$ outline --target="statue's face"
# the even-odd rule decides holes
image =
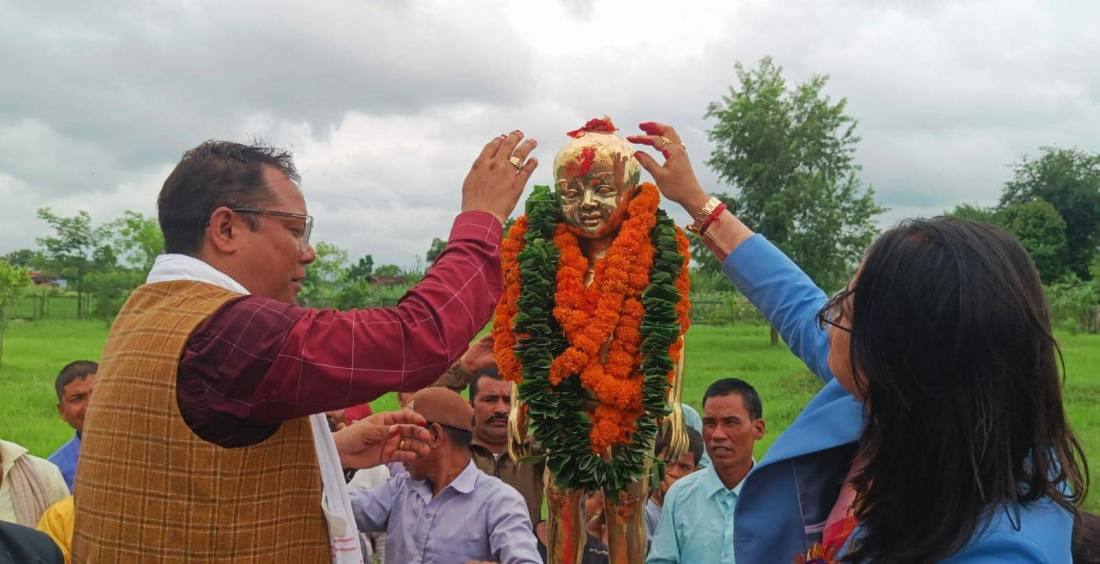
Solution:
[[[580,237],[592,239],[601,239],[617,234],[625,218],[628,204],[633,194],[637,178],[627,178],[626,167],[628,160],[633,158],[631,154],[624,155],[616,153],[607,158],[592,159],[586,167],[584,160],[570,160],[555,170],[556,188],[563,220],[574,234]]]

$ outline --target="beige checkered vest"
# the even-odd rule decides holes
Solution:
[[[176,382],[179,360],[190,334],[221,305],[238,294],[201,282],[177,281],[144,285],[135,291],[112,326],[98,370],[95,393],[87,414],[75,489],[76,520],[72,551],[73,562],[94,564],[181,563],[327,564],[330,560],[326,529],[321,507],[321,481],[308,417],[287,422],[270,438],[255,446],[229,449],[216,446],[194,435],[182,418],[177,405]]]

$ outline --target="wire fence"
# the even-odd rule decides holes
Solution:
[[[94,298],[87,294],[80,296],[73,293],[47,289],[36,289],[29,292],[19,301],[6,308],[4,312],[7,319],[37,320],[42,319],[78,319],[91,317],[94,310]]]

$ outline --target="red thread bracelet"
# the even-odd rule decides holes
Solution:
[[[721,213],[723,211],[727,209],[727,205],[725,203],[721,203],[708,217],[699,231],[699,236],[700,238],[704,236],[706,231],[712,223],[718,223],[718,217]]]

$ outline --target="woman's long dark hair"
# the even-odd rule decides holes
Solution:
[[[981,533],[994,511],[1006,511],[1017,525],[1019,507],[1045,497],[1072,512],[1088,491],[1088,468],[1083,452],[1069,425],[1063,407],[1060,353],[1052,335],[1050,313],[1037,272],[1026,251],[1006,231],[988,224],[954,218],[907,221],[884,233],[871,247],[854,282],[846,292],[852,296],[844,316],[851,324],[850,357],[857,384],[866,398],[868,419],[859,447],[864,466],[852,482],[859,496],[855,511],[863,532],[846,558],[847,562],[922,563],[939,561],[961,550],[974,535]]]

